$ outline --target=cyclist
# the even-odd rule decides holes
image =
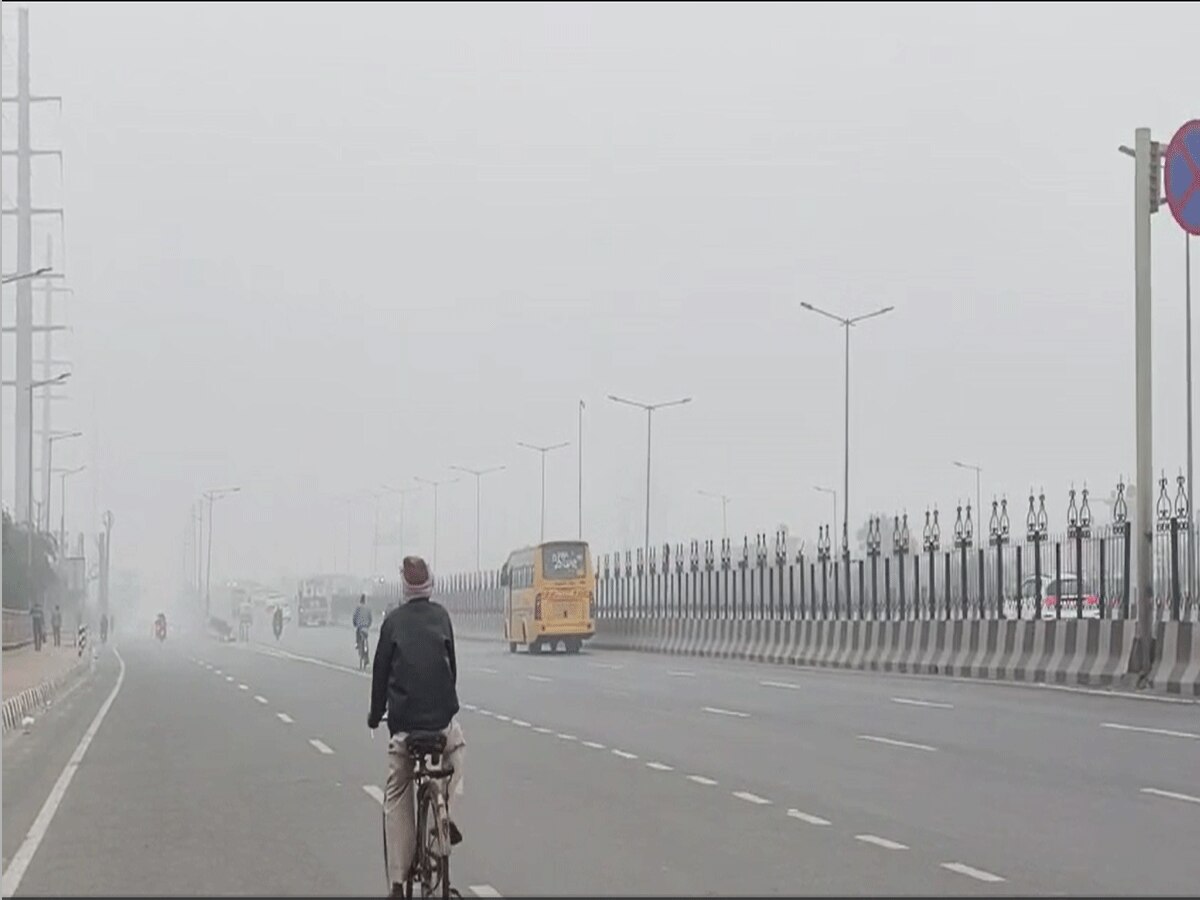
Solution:
[[[275,608],[273,616],[273,630],[277,641],[280,639],[283,627],[283,611],[282,604],[278,604]]]
[[[418,556],[405,557],[402,567],[404,603],[390,612],[382,622],[374,661],[371,702],[367,725],[373,730],[380,724],[386,708],[390,738],[388,746],[389,770],[384,799],[385,858],[393,897],[401,897],[416,848],[415,804],[412,794],[412,761],[404,744],[408,732],[440,732],[446,736],[445,761],[454,771],[449,784],[451,797],[461,796],[465,739],[457,715],[459,708],[456,687],[457,669],[454,636],[449,614],[444,607],[430,599],[433,589],[433,577],[426,562]],[[461,842],[462,835],[451,816],[449,827],[452,845]]]
[[[365,594],[360,594],[360,604],[354,610],[352,619],[356,640],[356,649],[361,654],[366,644],[368,632],[373,620],[371,610],[367,607]]]

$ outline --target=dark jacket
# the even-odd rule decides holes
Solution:
[[[374,659],[371,704],[369,724],[375,728],[382,719],[386,705],[389,733],[444,730],[460,709],[456,690],[457,668],[453,630],[449,614],[443,606],[426,598],[415,598],[392,610],[383,620]]]

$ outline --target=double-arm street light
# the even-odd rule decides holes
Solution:
[[[801,307],[835,321],[845,329],[845,391],[844,404],[845,408],[844,427],[844,480],[842,496],[843,506],[842,552],[848,553],[849,542],[848,527],[849,503],[849,408],[850,382],[850,329],[858,323],[884,314],[893,310],[894,306],[888,306],[866,314],[850,318],[843,317],[803,301]]]

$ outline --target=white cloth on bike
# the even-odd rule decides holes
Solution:
[[[405,747],[406,734],[402,732],[392,736],[388,745],[389,771],[383,802],[385,858],[388,876],[390,884],[404,884],[416,850],[416,813],[415,792],[411,789],[413,762]],[[443,762],[453,768],[449,786],[450,798],[462,796],[463,761],[465,750],[465,742],[461,726],[456,717],[443,732],[447,740]]]

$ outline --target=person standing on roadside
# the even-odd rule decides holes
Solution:
[[[51,623],[54,645],[56,648],[61,646],[61,639],[62,617],[60,606],[56,604],[52,613],[51,619]]]

